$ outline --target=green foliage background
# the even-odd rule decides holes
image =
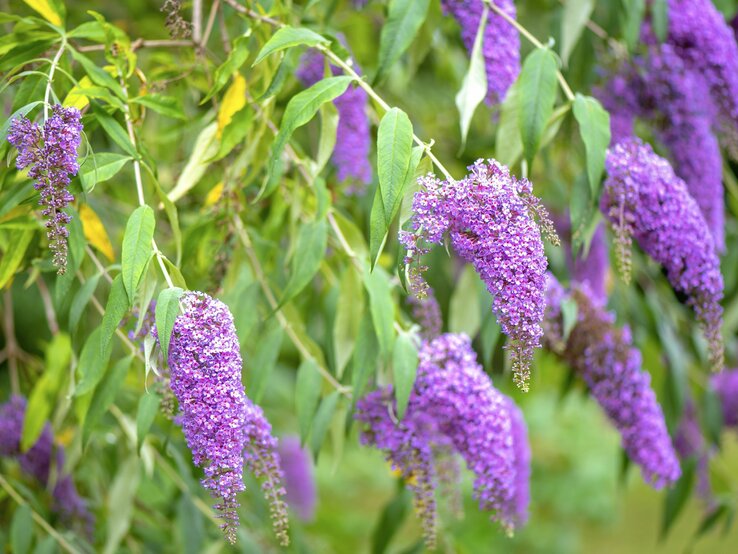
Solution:
[[[14,387],[32,400],[34,425],[50,419],[58,443],[67,447],[67,466],[98,519],[94,545],[59,527],[60,535],[82,552],[278,552],[257,483],[247,482],[237,546],[223,542],[179,428],[161,414],[146,426],[141,399],[157,392],[140,351],[114,330],[131,306],[142,307],[173,286],[216,293],[233,311],[245,361],[244,381],[248,395],[263,407],[278,436],[303,433],[317,457],[318,515],[311,524],[291,520],[294,552],[421,552],[420,531],[408,497],[378,452],[358,446],[357,428],[344,426],[352,407],[347,393],[371,386],[362,377],[392,382],[392,341],[413,327],[405,306],[396,217],[371,222],[377,178],[365,197],[349,197],[326,162],[335,130],[335,111],[328,102],[291,135],[288,102],[304,89],[292,74],[305,43],[317,44],[343,61],[349,56],[339,44],[304,32],[291,45],[252,65],[276,30],[264,17],[330,37],[342,34],[376,94],[423,140],[454,177],[478,157],[496,157],[519,173],[527,171],[539,196],[556,212],[570,207],[580,229],[594,229],[599,175],[585,147],[597,130],[580,134],[580,118],[560,87],[549,100],[524,87],[501,107],[476,106],[464,145],[455,100],[471,62],[452,18],[444,17],[436,0],[416,17],[417,33],[408,35],[406,52],[383,51],[381,35],[392,8],[377,0],[358,10],[347,0],[203,2],[203,30],[214,6],[212,30],[204,47],[171,42],[156,0],[0,2],[3,120],[29,104],[37,115],[46,90],[51,60],[65,40],[51,91],[62,102],[85,75],[78,94],[86,98],[81,176],[73,180],[75,219],[70,229],[71,271],[57,278],[50,263],[30,181],[15,169],[8,143],[0,144],[0,275],[4,289],[3,343],[27,354],[0,366],[0,399],[5,400]],[[451,552],[734,552],[738,531],[731,525],[736,506],[738,442],[709,416],[713,399],[706,391],[705,351],[689,312],[680,305],[655,264],[635,253],[636,283],[627,287],[612,273],[610,305],[632,328],[673,431],[688,394],[697,400],[706,434],[720,444],[711,465],[712,482],[723,511],[714,526],[699,534],[705,510],[692,496],[664,539],[659,537],[667,494],[646,488],[637,469],[624,465],[618,437],[579,382],[572,386],[567,369],[547,353],[538,353],[529,395],[514,391],[488,295],[472,270],[463,270],[440,247],[428,256],[429,277],[444,310],[446,330],[469,332],[497,387],[520,402],[529,426],[533,457],[531,522],[513,538],[505,537],[471,502],[469,479],[463,484],[464,517],[458,520],[441,505],[440,550]],[[599,65],[639,47],[630,30],[639,28],[644,1],[526,0],[517,3],[520,24],[544,42],[551,37],[550,53],[523,41],[522,55],[560,69],[573,91],[589,96]],[[31,536],[31,552],[54,552],[61,546],[30,518],[26,505],[53,524],[47,493],[23,478],[16,463],[0,461],[0,544],[17,552]],[[727,166],[728,245],[724,259],[727,360],[734,363],[738,313],[738,181]],[[516,108],[551,103],[521,138]],[[46,398],[39,392],[51,360],[64,360],[61,376]],[[566,281],[562,249],[546,247],[553,272]],[[412,178],[397,197],[399,222],[407,220]],[[148,240],[132,241],[127,225],[153,233],[160,254],[151,251]],[[360,329],[368,330],[373,348],[361,359],[354,350]],[[83,205],[96,213],[105,230],[80,224]],[[432,169],[426,148],[416,168],[403,159],[411,177]],[[311,386],[318,388],[319,407],[297,408]],[[374,134],[386,110],[375,100],[370,103]],[[582,26],[590,18],[610,37],[606,41]],[[388,238],[372,274],[368,268],[388,227]],[[402,145],[391,144],[371,156],[395,155]],[[737,10],[733,1],[716,2],[728,17]],[[141,190],[137,190],[134,157],[142,163]],[[275,156],[275,135],[284,139],[282,157]],[[190,19],[195,1],[183,4],[182,15]],[[227,112],[232,119],[216,133],[217,121]],[[109,237],[114,257],[106,260],[104,238]],[[240,13],[232,4],[246,6],[258,15]],[[382,59],[390,59],[378,79],[374,78]],[[135,134],[131,142],[126,126],[129,119]]]

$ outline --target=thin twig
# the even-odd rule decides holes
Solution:
[[[31,513],[32,517],[42,528],[47,534],[54,538],[57,543],[65,550],[73,554],[82,553],[72,545],[38,513],[31,508]],[[24,506],[28,504],[22,497],[6,479],[1,473],[0,475],[0,485],[17,504]]]
[[[145,48],[167,48],[190,47],[194,46],[193,40],[172,40],[168,39],[160,40],[147,40],[140,38],[135,40],[131,44],[131,50],[134,51]],[[106,45],[102,44],[95,44],[93,45],[75,46],[75,49],[80,52],[88,52],[103,51],[106,49]]]
[[[203,49],[206,47],[208,41],[214,25],[216,15],[219,10],[220,0],[215,0],[212,5],[208,18],[203,36],[200,42],[200,48]]]
[[[192,5],[192,34],[195,44],[201,46],[202,24],[202,0],[193,0]]]
[[[55,335],[59,333],[59,326],[51,297],[47,285],[41,276],[36,281],[44,306],[45,314],[51,333]]]
[[[44,97],[44,120],[45,122],[48,118],[49,98],[51,93],[55,70],[59,63],[62,54],[66,46],[66,39],[63,37],[59,48],[51,63]]]
[[[256,254],[248,234],[239,216],[234,214],[233,221],[238,235],[243,245],[248,258],[269,305],[275,312],[278,322],[302,356],[306,359],[314,360],[314,356],[310,352],[297,335],[289,322],[284,315],[275,296],[268,283],[262,267]],[[343,385],[339,382],[323,367],[319,364],[315,365],[323,378],[327,381],[341,394],[347,397],[351,397],[351,389]]]
[[[544,48],[544,45],[524,27],[516,20],[508,15],[505,11],[490,0],[483,0],[489,7],[489,8],[511,25],[523,36],[530,42],[538,48]],[[564,94],[569,101],[573,101],[575,96],[571,88],[567,82],[561,71],[557,70],[557,77]]]

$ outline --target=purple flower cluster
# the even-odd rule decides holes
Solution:
[[[79,168],[77,160],[77,149],[80,145],[82,128],[79,111],[74,108],[65,108],[56,104],[52,109],[52,115],[44,124],[43,128],[24,117],[16,118],[11,124],[7,139],[19,152],[16,162],[17,169],[23,169],[30,166],[29,175],[35,182],[34,186],[40,193],[39,205],[43,206],[42,214],[46,219],[47,236],[49,241],[49,247],[53,254],[53,261],[61,275],[66,271],[68,231],[66,227],[72,217],[62,210],[74,199],[68,188],[70,181],[70,175],[75,175]]]
[[[367,185],[372,181],[372,169],[369,157],[371,143],[370,126],[366,111],[368,100],[367,94],[361,87],[350,85],[347,91],[333,101],[340,117],[336,133],[336,142],[332,157],[339,181],[352,180],[351,186],[346,191],[350,194],[364,194]],[[324,74],[324,58],[319,52],[311,51],[304,55],[301,64],[296,73],[301,82],[306,86],[311,86],[322,79]],[[340,68],[331,65],[332,74],[340,74]]]
[[[14,396],[4,404],[0,405],[0,456],[16,458],[23,472],[37,480],[44,486],[48,485],[53,465],[59,473],[52,491],[52,509],[67,526],[79,525],[86,535],[91,536],[94,524],[94,518],[87,508],[86,502],[80,497],[71,476],[62,472],[65,461],[64,448],[54,446],[52,430],[48,422],[44,427],[36,443],[26,453],[21,453],[20,448],[21,437],[26,409],[26,400],[19,396]]]
[[[287,503],[295,512],[302,521],[311,522],[314,518],[317,499],[316,486],[313,471],[313,464],[309,452],[301,446],[299,438],[290,436],[281,438],[278,450],[285,479],[286,499]]]
[[[714,390],[719,397],[722,405],[723,421],[724,425],[730,427],[738,427],[738,369],[730,369],[712,376],[711,383]]]
[[[516,412],[511,400],[497,391],[477,361],[469,338],[464,335],[445,334],[420,345],[418,373],[403,421],[395,420],[392,387],[374,391],[359,401],[356,418],[365,424],[361,442],[385,451],[394,469],[399,470],[415,496],[415,508],[422,520],[426,541],[431,548],[435,541],[435,520],[436,506],[434,492],[441,472],[437,458],[438,453],[448,453],[450,448],[463,458],[467,466],[475,475],[473,494],[481,510],[491,511],[493,520],[499,521],[508,532],[526,521],[530,454],[528,450],[526,429],[520,413]]]
[[[641,369],[641,353],[633,347],[629,328],[616,328],[614,315],[605,310],[584,286],[574,288],[568,295],[553,276],[549,276],[548,303],[545,341],[548,347],[562,357],[580,375],[603,410],[621,434],[623,448],[633,462],[641,466],[644,479],[656,489],[672,483],[680,476],[681,470],[667,430],[662,410],[650,385],[650,374]],[[577,303],[577,321],[567,338],[562,335],[561,302],[569,296]]]
[[[181,424],[195,464],[203,468],[205,475],[202,484],[213,496],[223,498],[216,506],[224,521],[222,527],[228,540],[235,541],[235,533],[238,526],[238,493],[244,490],[243,475],[244,460],[249,469],[264,480],[263,489],[271,505],[276,534],[283,544],[288,544],[286,508],[282,499],[285,493],[281,484],[282,474],[276,449],[277,441],[271,434],[271,428],[260,407],[255,405],[246,397],[241,379],[242,359],[232,315],[225,304],[201,292],[188,292],[181,297],[183,313],[178,316],[173,327],[168,358],[171,375],[171,387],[183,414],[176,419]]]
[[[449,183],[440,181],[431,174],[419,180],[421,187],[414,197],[412,224],[415,233],[400,232],[400,241],[407,249],[406,263],[411,263],[429,250],[421,243],[440,244],[448,232],[455,251],[464,260],[472,264],[493,297],[492,308],[503,331],[510,338],[506,347],[511,353],[515,381],[521,389],[527,390],[533,350],[540,345],[541,327],[545,305],[545,273],[547,265],[540,231],[533,216],[537,215],[543,222],[544,229],[555,236],[545,210],[533,194],[531,183],[525,179],[517,180],[506,167],[493,160],[487,162],[480,160],[469,167],[470,173],[464,180]],[[421,266],[413,279],[420,280]],[[414,283],[415,290],[422,290],[422,285]]]
[[[721,132],[726,140],[726,146],[733,157],[738,157],[738,45],[732,29],[726,22],[711,0],[669,0],[669,25],[667,41],[689,68],[697,72],[706,83],[713,101],[718,108]]]
[[[484,34],[482,49],[487,79],[487,103],[493,105],[503,101],[509,88],[515,81],[520,71],[520,41],[517,30],[498,14],[489,11]],[[459,22],[463,42],[469,52],[472,51],[484,8],[484,2],[480,0],[442,0],[442,6],[445,13],[449,13]],[[516,17],[515,3],[511,0],[494,0],[494,4],[512,18]]]
[[[655,154],[649,145],[644,144],[638,139],[631,139],[620,143],[608,151],[606,162],[608,176],[604,184],[600,209],[613,226],[619,244],[621,256],[626,258],[629,254],[626,248],[632,235],[646,253],[663,266],[674,289],[686,295],[688,304],[693,308],[708,340],[711,367],[717,371],[723,368],[723,345],[721,337],[723,281],[713,239],[698,206],[689,194],[683,181],[677,177],[668,162]]]
[[[633,135],[633,118],[637,117],[648,121],[654,129],[657,138],[667,149],[677,174],[686,182],[688,190],[699,206],[707,222],[719,251],[724,250],[724,207],[722,177],[722,159],[718,142],[712,130],[715,112],[705,80],[701,75],[689,69],[672,45],[659,43],[647,32],[646,39],[650,44],[646,55],[637,57],[632,63],[624,65],[621,69],[599,93],[612,115],[613,145]]]

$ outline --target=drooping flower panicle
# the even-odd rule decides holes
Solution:
[[[584,286],[576,286],[568,294],[550,274],[549,281],[545,342],[550,349],[558,354],[572,367],[588,386],[592,395],[621,434],[623,448],[633,462],[641,467],[645,481],[657,489],[675,482],[681,472],[666,426],[662,410],[650,385],[650,374],[641,369],[641,354],[633,347],[629,327],[616,328],[614,315],[607,312]],[[563,336],[561,302],[568,297],[573,298],[577,306],[577,320],[568,337]]]
[[[65,108],[56,104],[52,109],[52,116],[44,123],[43,128],[24,117],[13,119],[7,139],[19,152],[15,163],[19,170],[30,166],[29,177],[35,181],[34,186],[40,193],[39,205],[43,206],[42,214],[46,219],[47,236],[54,263],[60,275],[65,272],[67,259],[67,243],[68,231],[66,226],[71,220],[71,216],[62,210],[75,199],[68,189],[70,177],[76,174],[79,168],[77,160],[77,149],[80,145],[82,128],[80,112],[75,108]]]
[[[487,79],[487,93],[486,102],[492,106],[503,101],[508,90],[517,78],[520,71],[520,40],[518,31],[501,16],[489,10],[483,38],[482,49]],[[482,0],[442,0],[442,6],[445,13],[450,13],[460,24],[462,40],[468,51],[472,52],[485,6]],[[512,18],[516,17],[515,3],[511,0],[494,0],[495,5]]]
[[[701,74],[689,68],[677,53],[675,47],[667,43],[659,44],[651,32],[644,31],[647,48],[644,54],[636,56],[632,62],[622,64],[615,75],[610,77],[608,84],[598,89],[598,94],[611,113],[613,144],[633,136],[633,119],[637,117],[648,122],[659,142],[667,149],[676,174],[684,180],[690,193],[702,211],[719,251],[724,250],[724,207],[722,177],[722,159],[718,142],[713,132],[716,110],[707,84]]]
[[[684,61],[688,68],[698,72],[708,87],[713,101],[718,108],[718,117],[721,132],[725,140],[725,146],[734,158],[738,157],[738,45],[732,30],[711,0],[668,0],[669,11],[667,43],[673,46],[675,52]]]
[[[404,418],[398,422],[392,414],[394,406],[391,386],[373,392],[358,402],[357,419],[365,424],[361,442],[384,450],[394,469],[399,470],[415,495],[415,506],[422,521],[427,543],[432,546],[435,539],[435,489],[438,483],[439,467],[435,455],[451,448],[465,461],[466,465],[475,475],[473,495],[482,510],[491,512],[491,517],[509,531],[525,522],[528,496],[529,455],[525,427],[519,414],[514,412],[510,400],[497,391],[477,361],[469,339],[466,335],[444,334],[432,340],[424,341],[419,350],[419,363],[416,380]]]
[[[429,249],[424,243],[440,244],[448,233],[455,251],[462,259],[472,264],[493,297],[492,308],[503,331],[509,338],[507,346],[512,359],[515,383],[527,391],[533,350],[540,345],[541,327],[545,305],[545,273],[547,265],[540,231],[533,216],[541,217],[545,231],[552,228],[545,211],[533,193],[529,180],[515,178],[506,167],[493,160],[487,161],[479,160],[469,168],[470,174],[459,182],[441,182],[431,174],[419,180],[421,187],[413,200],[412,232],[400,232],[400,241],[407,249],[406,263],[412,263]],[[423,286],[415,284],[417,290]]]
[[[723,346],[721,333],[723,282],[712,236],[698,206],[688,192],[685,183],[677,177],[668,162],[654,153],[651,147],[637,139],[630,139],[616,145],[608,151],[606,162],[607,176],[601,198],[601,211],[611,223],[621,246],[628,246],[631,235],[649,256],[662,265],[673,288],[688,297],[687,302],[694,310],[707,338],[712,369],[721,370],[723,365]]]
[[[339,120],[336,132],[336,142],[332,157],[339,181],[350,180],[347,194],[362,194],[372,179],[372,169],[369,157],[371,142],[370,125],[366,111],[369,98],[363,88],[351,84],[345,92],[333,101],[338,111]],[[305,54],[296,73],[298,77],[305,86],[311,86],[323,78],[324,72],[324,58],[320,53],[311,51]],[[331,65],[331,69],[334,74],[340,74],[340,68]],[[354,68],[359,71],[355,64]]]
[[[216,506],[224,521],[222,526],[228,539],[234,542],[238,521],[238,493],[244,490],[243,475],[244,460],[249,469],[264,480],[263,489],[271,505],[276,533],[284,545],[288,542],[286,508],[282,499],[285,493],[281,484],[282,475],[276,450],[277,440],[271,436],[271,428],[261,409],[246,397],[241,379],[242,359],[232,315],[225,304],[203,293],[187,292],[180,299],[184,311],[176,318],[171,337],[168,360],[171,374],[171,388],[178,402],[182,413],[176,420],[181,424],[195,464],[203,468],[205,475],[202,484],[214,497],[223,499]]]
[[[65,462],[65,455],[63,447],[54,445],[51,426],[46,423],[36,443],[26,453],[21,453],[20,446],[26,411],[26,399],[20,396],[13,396],[5,403],[0,405],[0,456],[16,458],[23,472],[35,479],[44,486],[48,486],[53,465],[58,473],[52,492],[52,509],[67,526],[78,526],[86,535],[91,536],[94,528],[94,517],[89,511],[85,502],[79,495],[71,476],[62,472]]]

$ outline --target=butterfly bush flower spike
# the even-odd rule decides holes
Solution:
[[[287,503],[295,512],[302,521],[309,522],[314,519],[317,498],[316,485],[313,473],[313,466],[310,453],[300,445],[300,441],[298,437],[289,436],[281,439],[279,444],[278,451],[284,475],[286,494],[285,498]]]
[[[63,210],[75,199],[68,188],[72,176],[76,174],[79,168],[77,160],[77,149],[80,145],[82,128],[80,112],[74,108],[66,108],[55,104],[52,108],[52,115],[41,127],[23,116],[12,121],[7,138],[10,144],[17,148],[18,154],[16,165],[19,170],[29,167],[29,177],[34,180],[34,187],[40,194],[39,204],[43,207],[41,213],[46,219],[47,236],[54,263],[60,276],[66,272],[68,230],[66,226],[71,220],[71,216]]]
[[[358,402],[357,419],[365,424],[361,441],[384,451],[394,468],[400,471],[415,496],[415,505],[423,523],[427,544],[434,545],[436,509],[434,493],[440,482],[453,480],[453,468],[446,459],[450,451],[461,457],[474,475],[474,496],[481,510],[489,511],[493,520],[497,521],[509,532],[525,522],[527,509],[529,465],[530,459],[525,432],[509,400],[496,390],[478,362],[469,338],[464,335],[444,334],[434,339],[424,341],[419,350],[419,363],[416,380],[404,418],[397,422],[394,412],[392,389],[388,387],[371,393]]]
[[[483,38],[482,49],[487,79],[487,93],[486,102],[491,106],[503,101],[508,90],[517,78],[520,71],[520,42],[518,31],[501,16],[490,10],[488,14]],[[461,29],[462,40],[468,51],[472,52],[485,6],[482,0],[441,0],[444,12],[453,16],[458,22]],[[494,4],[512,18],[516,17],[515,3],[511,0],[494,0]]]
[[[506,347],[510,353],[515,381],[522,390],[528,390],[528,381],[534,348],[540,347],[541,327],[545,305],[545,273],[547,265],[540,230],[534,219],[539,218],[544,232],[557,242],[556,236],[546,211],[532,192],[532,185],[528,180],[515,178],[506,167],[493,160],[479,160],[469,168],[470,174],[459,182],[442,182],[431,175],[419,179],[420,187],[413,200],[412,232],[400,231],[400,242],[407,248],[406,264],[417,264],[411,272],[411,288],[423,291],[421,256],[429,251],[429,245],[442,243],[447,234],[455,251],[463,260],[472,263],[493,298],[492,310],[508,339]]]
[[[577,286],[567,294],[553,277],[549,276],[548,304],[545,341],[550,349],[556,352],[580,375],[603,410],[620,433],[623,447],[632,461],[640,466],[646,482],[656,488],[671,484],[679,478],[681,470],[665,424],[663,413],[650,384],[650,374],[642,369],[640,352],[633,347],[629,328],[616,328],[614,315],[604,309],[585,286]],[[577,306],[577,322],[567,338],[562,335],[561,302],[568,297],[573,298]]]
[[[282,476],[276,449],[276,440],[271,435],[271,428],[261,409],[247,398],[241,381],[242,359],[232,315],[225,304],[201,292],[187,292],[181,298],[182,312],[175,321],[171,336],[168,360],[171,374],[171,388],[180,406],[181,415],[176,419],[181,425],[195,464],[203,468],[205,476],[201,483],[216,498],[221,499],[216,508],[224,522],[222,526],[227,539],[233,543],[238,525],[238,493],[244,490],[243,475],[244,462],[256,475],[264,480],[263,488],[272,507],[276,532],[283,544],[287,544],[285,507],[282,499],[284,491],[281,485]]]
[[[688,192],[685,183],[675,175],[669,163],[655,154],[650,146],[637,139],[631,139],[620,143],[609,150],[606,160],[607,178],[604,184],[600,208],[613,227],[622,255],[626,254],[632,236],[649,256],[662,265],[673,288],[688,297],[687,302],[694,310],[708,341],[711,367],[717,371],[723,368],[723,345],[721,332],[723,284],[719,261],[711,234],[697,204]]]
[[[711,381],[711,385],[721,401],[724,425],[728,427],[738,428],[738,369],[731,369],[712,376]]]

